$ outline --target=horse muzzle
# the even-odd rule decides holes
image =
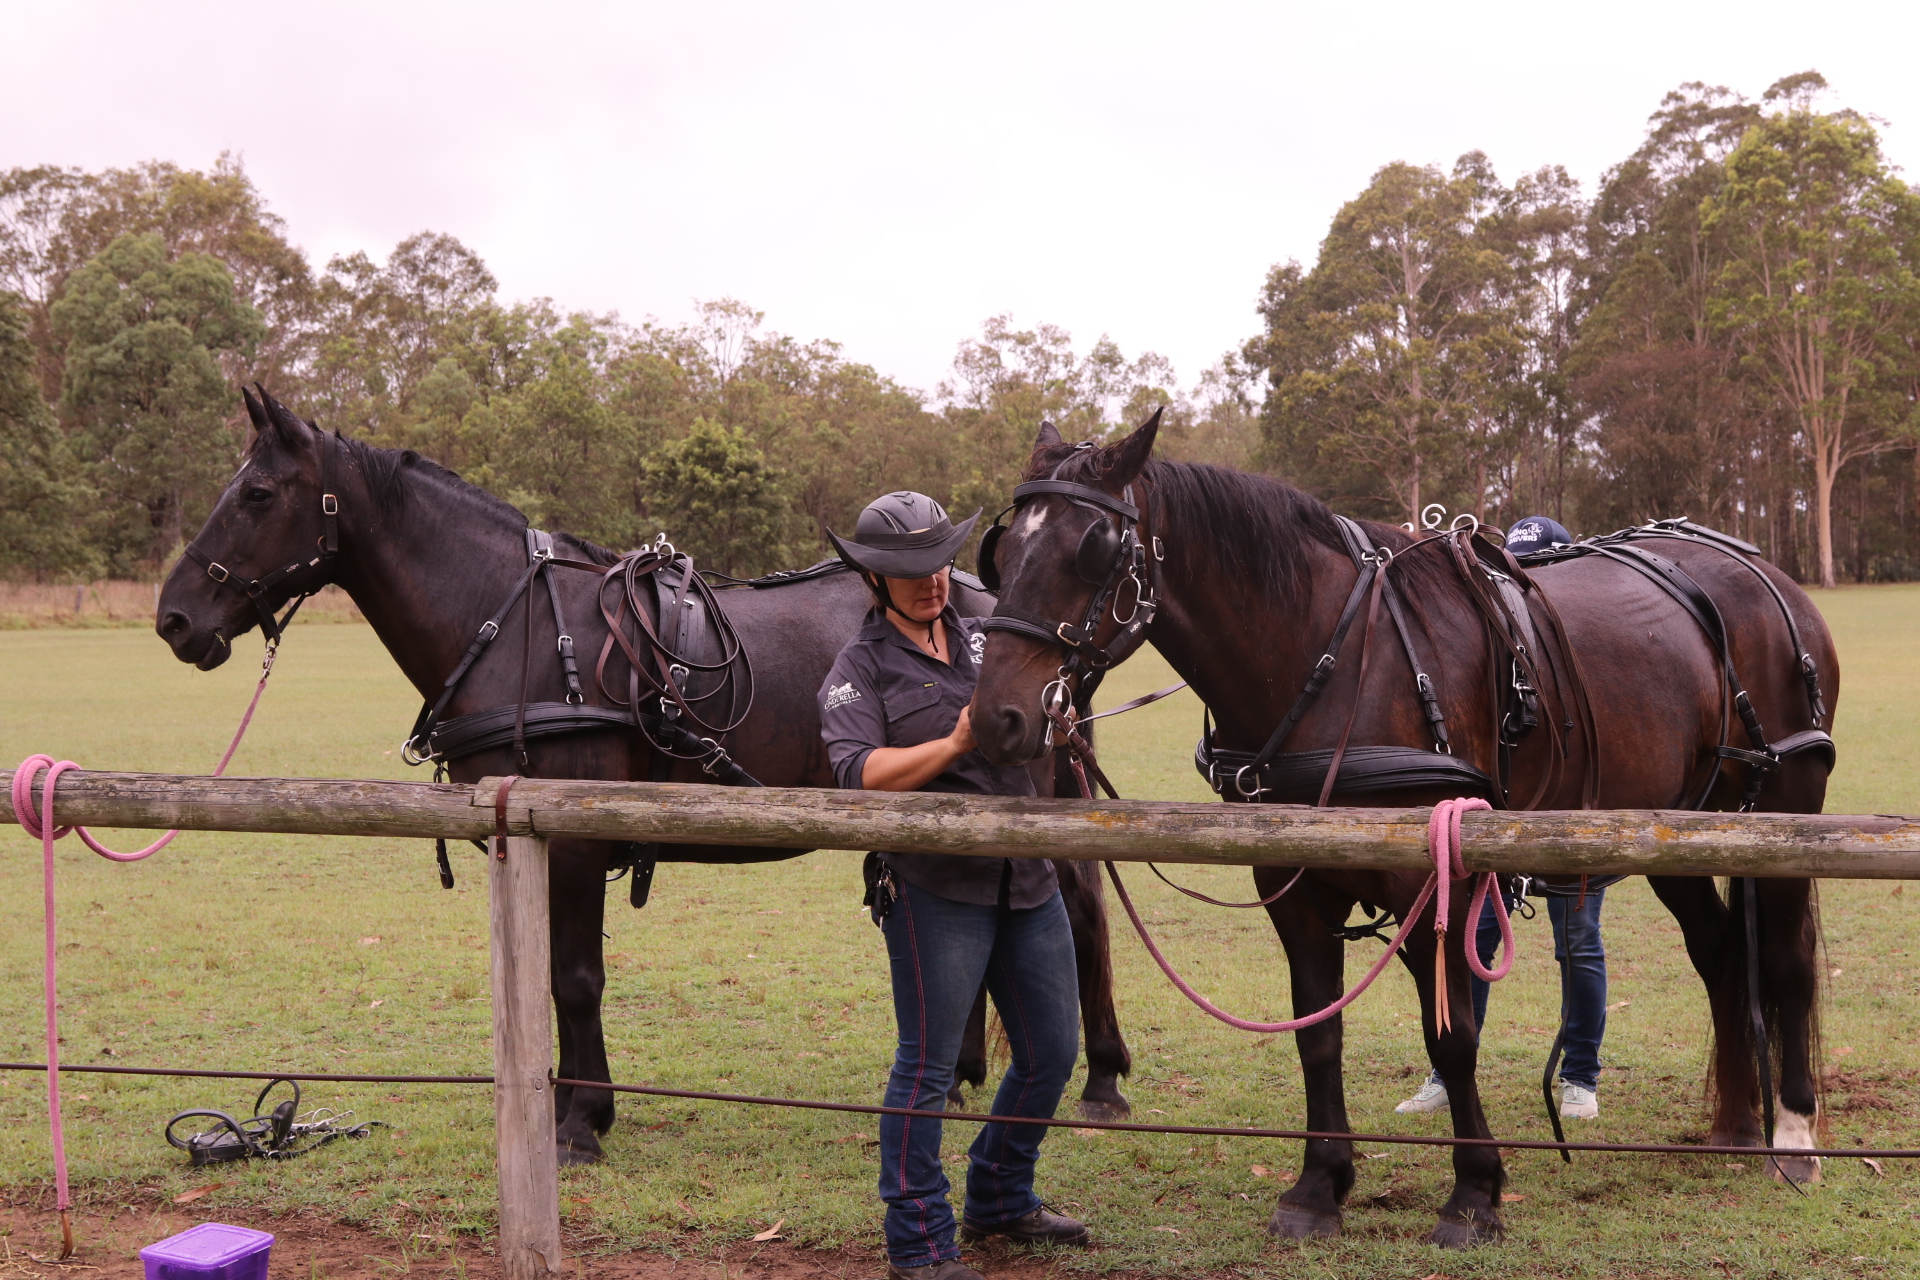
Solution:
[[[175,609],[162,611],[156,621],[156,633],[167,642],[177,660],[191,664],[201,671],[210,671],[224,663],[232,652],[231,643],[222,627],[197,628],[187,614]]]

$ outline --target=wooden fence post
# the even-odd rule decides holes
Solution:
[[[552,1056],[548,842],[544,837],[507,837],[505,859],[489,854],[495,1101],[499,1199],[499,1247],[504,1280],[545,1280],[561,1273],[555,1116],[550,1083]]]

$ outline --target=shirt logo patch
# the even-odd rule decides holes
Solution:
[[[971,659],[974,665],[981,665],[983,657],[983,649],[986,637],[985,632],[977,632],[969,637],[968,642]]]
[[[833,686],[828,689],[825,700],[823,710],[829,712],[862,698],[862,693],[849,682],[839,686]]]

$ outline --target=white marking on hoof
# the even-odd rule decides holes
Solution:
[[[1816,1116],[1782,1108],[1776,1124],[1773,1145],[1778,1148],[1814,1148],[1818,1146]],[[1820,1156],[1780,1156],[1769,1160],[1770,1172],[1776,1180],[1800,1183],[1818,1183],[1821,1179]]]

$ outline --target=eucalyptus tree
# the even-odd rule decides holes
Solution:
[[[1817,112],[1811,98],[1826,82],[1810,72],[1779,81],[1765,96],[1775,107],[1750,129],[1726,161],[1724,185],[1703,206],[1703,225],[1728,237],[1727,260],[1714,278],[1710,301],[1714,321],[1740,342],[1748,361],[1795,423],[1794,440],[1810,470],[1820,585],[1835,585],[1833,502],[1836,477],[1849,462],[1890,447],[1889,423],[1859,398],[1882,380],[1891,380],[1904,353],[1899,341],[1920,319],[1920,292],[1911,255],[1920,231],[1920,197],[1892,171],[1870,122],[1852,111]]]
[[[1290,469],[1320,472],[1308,481],[1351,499],[1372,500],[1413,520],[1435,496],[1479,502],[1457,482],[1474,416],[1485,412],[1492,385],[1511,362],[1518,319],[1512,306],[1512,263],[1486,229],[1505,195],[1483,154],[1461,156],[1451,173],[1396,161],[1378,170],[1366,189],[1337,213],[1311,272],[1291,262],[1271,271],[1260,304],[1266,332],[1248,344],[1247,356],[1269,379],[1263,422],[1271,455]]]
[[[232,385],[220,359],[229,355],[244,361],[267,331],[259,312],[237,297],[233,279],[221,260],[197,251],[170,256],[159,233],[121,236],[69,277],[51,309],[51,324],[66,353],[60,410],[91,463],[93,485],[108,508],[111,525],[109,552],[123,573],[137,560],[165,556],[180,546],[185,526],[202,518],[239,456],[239,436],[226,428],[233,411]]]

